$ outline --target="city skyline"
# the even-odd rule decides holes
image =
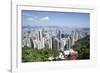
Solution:
[[[86,59],[90,59],[90,46],[89,48],[90,41],[89,43],[90,35],[90,14],[88,13],[82,13],[76,12],[78,13],[72,12],[60,12],[42,11],[26,10],[22,10],[21,18],[22,20],[22,47],[22,62],[30,62],[47,61],[53,61],[70,60],[75,60]]]
[[[55,26],[62,27],[77,28],[89,28],[90,27],[89,23],[90,24],[89,20],[90,22],[90,14],[88,13],[82,13],[76,12],[78,13],[74,12],[55,12],[45,11],[41,11],[27,10],[22,10],[22,26],[34,26],[32,27],[37,26]]]

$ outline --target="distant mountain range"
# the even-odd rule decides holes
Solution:
[[[60,28],[58,29],[62,28],[66,28],[75,29],[79,29],[88,30],[91,29],[87,27],[83,28],[75,28],[77,27],[73,28],[72,28],[64,26],[63,27],[61,26],[35,26],[25,25],[27,26],[22,26],[22,28],[58,28],[56,29]]]
[[[90,32],[90,28],[71,28],[64,26],[66,27],[62,26],[64,27],[56,26],[32,26],[28,25],[26,26],[22,26],[22,29],[25,30],[25,29],[29,31],[31,31],[33,29],[44,28],[49,30],[50,29],[55,29],[60,30],[64,32],[70,33],[72,31],[79,30],[77,31],[84,32],[82,31],[86,32]]]

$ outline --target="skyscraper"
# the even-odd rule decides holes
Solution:
[[[38,29],[38,40],[41,40],[42,38],[42,29]]]
[[[80,39],[80,35],[79,31],[72,31],[71,35],[72,41],[72,45],[74,45],[76,41]]]
[[[52,48],[57,49],[59,49],[59,39],[55,37],[53,37],[52,40]]]

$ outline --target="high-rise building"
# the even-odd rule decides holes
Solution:
[[[52,48],[59,49],[59,39],[55,37],[53,37],[52,40]]]
[[[61,31],[59,29],[58,32],[57,36],[60,41],[61,38]]]
[[[80,39],[80,35],[79,31],[72,31],[71,38],[72,36],[72,45],[74,45],[76,41]]]
[[[70,37],[68,37],[67,44],[68,44],[68,48],[71,48],[71,41]]]
[[[27,38],[27,42],[26,46],[31,48],[32,46],[30,38]]]
[[[45,38],[44,42],[45,46],[45,48],[52,48],[52,38]]]
[[[42,38],[42,29],[39,29],[38,32],[38,40],[41,40]]]
[[[25,47],[27,44],[27,39],[25,37],[22,41],[22,47]]]

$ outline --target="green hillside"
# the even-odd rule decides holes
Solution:
[[[90,36],[89,35],[77,41],[73,47],[74,50],[78,51],[79,60],[80,59],[90,59]]]
[[[48,61],[48,58],[52,56],[52,57],[56,58],[54,57],[58,56],[58,52],[57,49],[48,49],[50,48],[42,49],[38,49],[34,48],[36,49],[32,48],[25,47],[23,48],[22,49],[22,62],[37,62],[44,61]]]

